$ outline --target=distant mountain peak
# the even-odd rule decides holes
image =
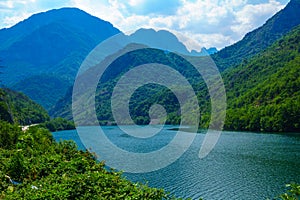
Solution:
[[[42,12],[34,14],[28,18],[16,24],[15,26],[18,26],[19,24],[26,23],[32,23],[34,19],[35,20],[42,24],[46,24],[50,22],[59,20],[66,21],[73,21],[79,18],[85,17],[93,18],[98,21],[101,21],[110,24],[112,23],[105,21],[90,14],[78,8],[72,7],[64,7],[62,8],[49,10],[49,11]]]
[[[164,29],[155,31],[157,30],[151,28],[147,29],[148,28],[141,28],[136,31],[132,34],[130,36],[135,43],[141,43],[150,47],[154,48],[158,48],[171,52],[181,53],[182,54],[196,56],[204,56],[212,54],[217,52],[217,48],[211,48],[207,49],[203,46],[200,52],[190,47],[186,45],[189,45],[179,39],[177,34]]]
[[[148,29],[142,28],[135,31],[132,35],[131,33],[130,38],[136,43],[140,43],[146,45],[147,45],[152,48],[159,48],[163,47],[164,50],[172,51],[180,53],[188,53],[188,51],[185,45],[179,41],[177,37],[172,33],[168,31],[164,30],[159,30],[157,31],[153,29]]]
[[[62,81],[68,80],[70,85],[74,79],[81,63],[91,50],[104,40],[121,32],[108,22],[93,16],[77,8],[61,8],[35,14],[21,22],[18,23],[10,28],[0,29],[0,53],[1,65],[6,66],[0,70],[4,73],[1,75],[2,83],[9,87],[17,85],[19,90],[24,92],[34,100],[42,104],[46,107],[43,102],[50,102],[47,107],[51,107],[56,99],[51,100],[45,96],[49,93],[56,94],[65,93],[69,85],[62,91],[58,92],[57,87],[50,91],[42,91],[46,93],[36,98],[36,94],[42,94],[39,92],[45,88],[49,81],[49,77],[45,77],[44,82],[39,75],[49,74],[61,80],[52,79],[53,84],[58,84]],[[30,77],[39,77],[40,88],[37,88],[35,81]],[[17,84],[25,81],[28,85]]]

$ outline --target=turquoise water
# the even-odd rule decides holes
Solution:
[[[143,183],[147,182],[150,186],[155,187],[163,188],[179,197],[191,197],[194,199],[201,197],[205,199],[263,199],[272,198],[285,191],[285,184],[291,182],[300,182],[300,138],[299,134],[265,134],[241,132],[223,132],[217,144],[211,153],[205,158],[200,160],[198,157],[199,150],[205,134],[197,134],[193,143],[187,151],[176,161],[170,165],[162,169],[153,172],[136,174],[130,173],[124,173],[124,176],[133,181]],[[137,138],[124,134],[121,130],[116,127],[102,127],[106,135],[114,144],[123,149],[132,152],[141,152],[145,153],[160,149],[169,143],[177,132],[169,130],[172,126],[166,126],[160,133],[148,139],[143,139]],[[72,130],[52,133],[56,140],[65,139],[71,139],[75,141],[81,149],[85,149],[76,131]],[[92,133],[95,127],[88,127]],[[90,133],[91,140],[95,137]]]

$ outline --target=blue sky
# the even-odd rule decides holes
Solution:
[[[139,28],[158,28],[175,30],[199,42],[202,46],[209,47],[213,46],[219,49],[229,45],[239,40],[248,32],[262,25],[264,22],[287,4],[290,0],[0,0],[0,28],[9,27],[24,19],[28,18],[32,14],[56,8],[67,7],[76,7],[102,19],[109,21],[123,32],[135,30]]]

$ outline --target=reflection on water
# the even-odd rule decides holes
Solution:
[[[300,182],[300,139],[299,134],[263,134],[251,133],[223,132],[214,150],[205,158],[201,160],[198,157],[199,150],[205,134],[198,134],[188,151],[184,153],[182,157],[172,164],[167,167],[157,171],[141,174],[136,174],[124,173],[124,176],[133,181],[146,182],[151,186],[156,187],[161,187],[175,195],[181,197],[191,197],[196,199],[200,197],[207,199],[264,199],[274,197],[281,193],[285,190],[285,184],[293,181]],[[103,127],[108,138],[119,147],[129,151],[138,152],[150,152],[161,148],[169,143],[177,132],[168,129],[177,128],[170,126],[166,126],[161,132],[153,137],[147,139],[137,138],[126,134],[116,127]],[[71,139],[75,140],[81,149],[84,149],[75,130],[52,133],[56,139]]]

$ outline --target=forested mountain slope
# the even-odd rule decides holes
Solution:
[[[291,32],[285,36],[259,55],[234,69],[225,73],[224,78],[227,90],[228,104],[229,108],[227,112],[226,128],[236,130],[263,131],[300,131],[300,25]]]
[[[50,119],[49,115],[43,107],[34,102],[25,95],[19,92],[16,92],[9,89],[1,89],[0,87],[0,120],[2,121],[6,121],[12,123],[16,123],[22,125],[27,125],[44,122]]]
[[[227,92],[228,102],[228,108],[225,128],[233,130],[266,131],[299,131],[299,70],[299,48],[299,26],[300,6],[300,0],[292,0],[284,9],[268,20],[264,26],[246,35],[244,39],[228,48],[226,48],[219,53],[213,55],[214,60],[217,57],[222,59],[224,63],[229,62],[227,66],[233,66],[231,60],[238,66],[230,68],[222,73]],[[147,53],[137,51],[129,53],[116,61],[110,66],[112,70],[109,79],[99,84],[96,97],[96,109],[99,121],[105,124],[114,122],[111,112],[110,104],[109,100],[113,89],[120,76],[133,66],[137,66],[145,61],[150,62],[159,62],[173,67],[186,77],[195,77],[194,73],[188,63],[182,61],[172,54],[168,54],[162,51],[154,51],[148,48]],[[151,104],[155,103],[159,103],[165,106],[169,112],[167,123],[178,123],[180,120],[180,114],[178,103],[173,94],[165,88],[154,87],[153,85],[148,85],[138,89],[133,95],[130,104],[131,114],[137,123],[141,124],[145,124],[149,123],[149,117],[148,112]],[[209,119],[210,106],[208,93],[203,80],[190,78],[190,82],[196,91],[201,108],[201,127],[207,127]],[[54,116],[61,116],[72,119],[71,104],[72,89],[70,89],[66,96],[60,101],[56,105],[51,114]],[[175,59],[177,63],[171,62],[169,58]],[[221,57],[226,54],[230,57]],[[217,63],[220,67],[220,63],[217,59]]]
[[[10,28],[0,30],[0,53],[1,65],[3,66],[1,78],[3,84],[7,87],[23,92],[35,101],[49,110],[65,93],[72,84],[81,63],[90,51],[100,42],[115,34],[121,32],[108,22],[104,21],[76,8],[62,8],[36,14]],[[56,95],[50,98],[48,94]]]
[[[299,78],[300,66],[299,58],[300,52],[300,25],[292,31],[276,42],[266,50],[254,57],[245,61],[237,67],[226,71],[222,74],[226,88],[228,108],[225,128],[232,130],[267,131],[299,131],[300,107],[300,82]],[[155,62],[158,60],[166,65],[172,66],[186,77],[194,77],[195,72],[189,64],[177,58],[176,55],[168,54],[158,50],[148,49],[149,50],[137,51],[125,55],[114,62],[111,67],[111,71],[107,72],[106,80],[99,85],[96,95],[96,109],[100,123],[113,122],[110,104],[110,98],[114,87],[119,77],[132,67],[141,64],[146,60],[148,62]],[[150,106],[154,103],[163,104],[169,113],[167,122],[173,124],[179,123],[180,119],[180,114],[178,102],[173,94],[168,89],[150,85],[146,85],[135,92],[131,99],[130,106],[132,118],[139,124],[145,124],[149,123],[149,118],[148,113]],[[201,113],[201,127],[207,127],[209,118],[210,104],[207,89],[202,79],[198,79],[190,78],[189,80],[196,92],[200,103]],[[71,89],[68,94],[57,106],[55,116],[62,116],[72,119],[71,104]],[[175,59],[177,64],[169,62]]]
[[[98,119],[101,124],[107,124],[114,123],[114,119],[112,115],[111,101],[113,90],[117,83],[124,74],[134,67],[149,63],[159,63],[173,68],[180,72],[199,93],[198,95],[202,110],[207,109],[206,102],[207,90],[202,78],[187,60],[184,59],[178,55],[170,52],[167,53],[159,49],[147,48],[131,51],[119,57],[115,60],[109,66],[101,78],[96,91],[96,110]],[[146,124],[150,122],[149,113],[149,108],[155,103],[163,105],[169,114],[168,116],[167,123],[175,124],[180,122],[180,118],[179,103],[174,94],[168,88],[155,84],[146,84],[135,91],[130,100],[130,112],[134,121],[139,124]],[[60,100],[50,114],[51,116],[56,117],[60,116],[68,119],[72,119],[72,89],[70,89],[64,98]],[[135,46],[136,44],[132,44],[124,47],[129,49],[131,45]],[[97,70],[96,66],[90,70]],[[202,57],[197,57],[197,59],[205,59]],[[96,74],[91,72],[87,74]],[[138,78],[142,79],[143,75]],[[93,124],[95,122],[89,122]]]

